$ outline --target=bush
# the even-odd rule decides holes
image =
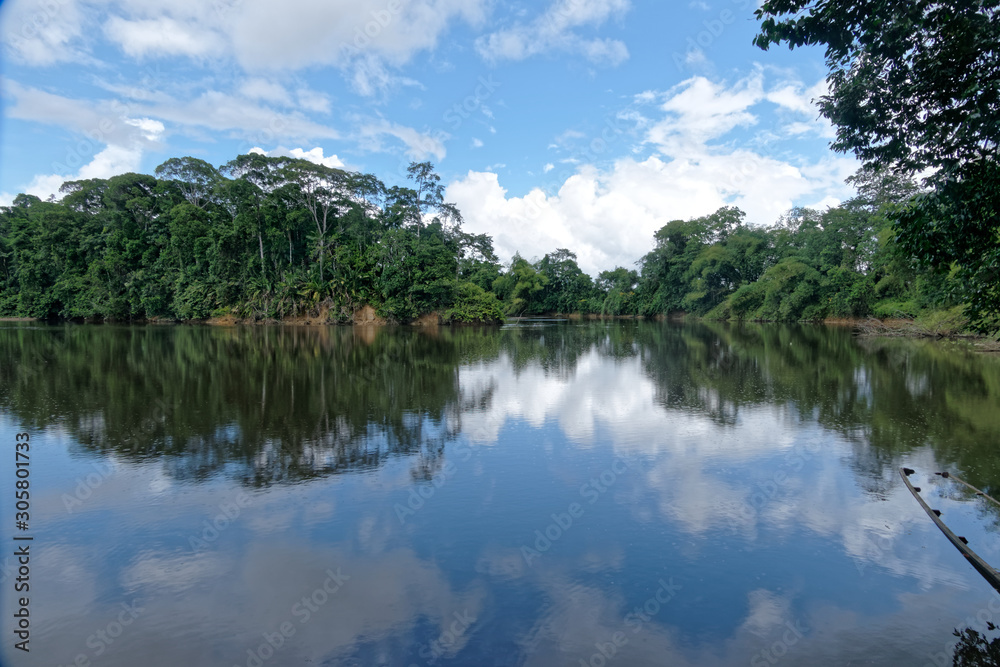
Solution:
[[[728,300],[729,307],[732,315],[740,319],[750,319],[754,318],[764,302],[765,295],[764,286],[759,282],[743,285],[732,294]]]
[[[882,319],[898,318],[905,319],[912,319],[917,315],[920,309],[913,300],[884,300],[874,304],[872,310],[872,314],[875,318]]]
[[[458,282],[455,289],[455,298],[453,306],[445,312],[443,320],[447,322],[472,323],[495,323],[504,321],[504,314],[502,305],[495,295],[470,282]]]

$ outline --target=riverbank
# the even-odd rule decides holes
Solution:
[[[966,322],[964,318],[958,318],[946,313],[933,313],[923,318],[911,319],[889,319],[881,320],[874,318],[859,320],[826,320],[824,324],[835,326],[851,326],[860,337],[896,337],[925,338],[966,341],[981,351],[1000,352],[1000,342],[997,338],[971,332],[965,330]]]
[[[242,318],[230,313],[201,320],[175,320],[155,318],[130,322],[136,324],[238,326],[269,325],[274,326],[352,326],[375,327],[398,325],[421,327],[495,325],[503,322],[469,322],[450,320],[441,311],[427,313],[407,322],[394,322],[378,315],[373,306],[365,306],[345,317],[341,312],[340,317],[329,308],[322,306],[310,313],[280,318]],[[876,318],[827,318],[812,323],[833,327],[850,328],[858,337],[900,337],[963,341],[984,352],[1000,352],[1000,338],[965,331],[966,320],[949,311],[939,311],[915,319],[891,318],[881,320]],[[688,314],[661,314],[649,317],[632,315],[605,315],[590,313],[555,313],[541,316],[505,318],[508,323],[542,319],[561,319],[572,321],[616,320],[621,321],[689,321],[710,320]],[[37,317],[0,317],[0,321],[13,322],[42,321]],[[752,320],[755,324],[782,324],[778,322]],[[88,320],[84,323],[101,323],[102,320]]]
[[[231,313],[193,322],[216,326],[253,325],[318,326],[378,326],[399,325],[423,327],[484,325],[495,325],[503,322],[493,320],[471,321],[464,321],[448,316],[447,312],[433,311],[404,322],[396,322],[380,316],[373,306],[367,305],[351,313],[336,312],[331,308],[321,305],[317,309],[305,314],[275,318],[239,318]]]

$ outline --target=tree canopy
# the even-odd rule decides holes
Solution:
[[[997,159],[1000,113],[1000,0],[847,0],[838,3],[821,0],[766,0],[756,13],[762,24],[754,43],[766,50],[769,46],[784,43],[791,48],[823,44],[829,69],[829,93],[819,100],[820,112],[837,127],[834,150],[856,153],[870,172],[889,170],[896,173],[925,175],[925,189],[890,212],[901,247],[920,261],[943,272],[954,271],[975,325],[995,329],[1000,308],[1000,186]]]
[[[374,176],[333,169],[298,159],[251,154],[239,156],[218,169],[195,158],[170,159],[156,170],[157,177],[137,173],[65,183],[61,202],[19,194],[12,206],[0,208],[0,315],[119,320],[155,319],[196,320],[224,314],[255,321],[301,316],[317,321],[347,322],[365,305],[389,321],[408,322],[432,312],[454,322],[494,322],[504,317],[578,313],[597,316],[654,317],[678,312],[723,319],[778,320],[914,316],[929,310],[958,308],[962,303],[959,271],[936,273],[916,270],[894,232],[887,211],[919,190],[912,179],[886,171],[860,173],[854,180],[860,196],[826,211],[795,209],[771,225],[750,223],[741,209],[728,205],[701,217],[667,222],[651,236],[651,249],[632,266],[617,266],[592,277],[583,270],[573,249],[556,248],[535,259],[517,255],[502,265],[488,233],[468,233],[429,162],[411,165],[409,184],[387,186]]]

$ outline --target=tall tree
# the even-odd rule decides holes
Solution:
[[[264,209],[266,197],[280,187],[283,181],[282,171],[289,158],[270,157],[257,153],[242,154],[222,167],[222,172],[231,176],[236,182],[231,183],[219,182],[219,190],[225,193],[226,208],[230,212],[235,225],[239,216],[249,209],[253,222],[258,243],[258,249],[262,278],[266,270],[264,249],[265,223]]]
[[[411,163],[407,170],[408,176],[416,184],[415,197],[415,203],[420,215],[417,221],[418,237],[423,224],[423,217],[430,214],[435,221],[456,226],[462,224],[462,217],[456,205],[444,201],[444,188],[440,183],[440,178],[433,170],[433,166],[429,161],[419,163]]]
[[[350,186],[346,172],[302,159],[288,161],[284,168],[283,175],[301,205],[310,215],[316,227],[316,242],[319,261],[319,281],[324,282],[324,263],[330,234],[334,225],[350,208]]]
[[[209,202],[215,187],[223,177],[216,168],[203,160],[192,157],[171,158],[157,167],[154,172],[157,179],[175,181],[186,200],[193,205],[202,208]]]

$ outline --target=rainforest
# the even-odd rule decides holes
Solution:
[[[892,212],[921,193],[915,181],[884,172],[862,171],[851,179],[858,196],[824,211],[796,207],[776,221],[750,221],[738,207],[728,206],[699,218],[670,221],[655,233],[648,252],[631,267],[617,267],[592,276],[582,271],[571,248],[556,248],[539,259],[517,256],[502,264],[489,235],[464,232],[461,212],[446,200],[441,180],[429,162],[411,163],[406,186],[388,186],[374,175],[349,172],[300,159],[248,153],[218,168],[195,157],[173,158],[156,168],[155,175],[128,173],[109,178],[65,182],[59,199],[19,194],[11,206],[0,208],[0,312],[1,316],[92,321],[198,321],[213,318],[262,322],[304,317],[319,323],[350,323],[361,309],[373,309],[375,321],[407,323],[432,314],[445,323],[501,322],[505,317],[551,314],[640,317],[686,314],[717,320],[806,321],[867,318],[917,320],[936,333],[957,333],[969,324],[963,313],[966,297],[954,267],[934,270],[921,266],[897,244]],[[996,321],[993,315],[978,327],[989,329]]]

